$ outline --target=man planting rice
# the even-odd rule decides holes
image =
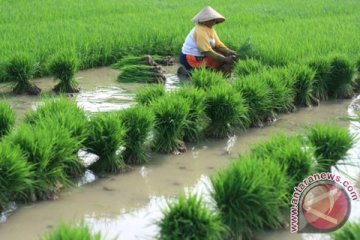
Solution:
[[[185,39],[180,56],[180,62],[183,67],[179,73],[186,73],[184,70],[188,72],[195,68],[204,67],[213,69],[217,71],[220,71],[227,75],[230,74],[235,58],[235,52],[227,47],[219,38],[213,26],[217,24],[225,21],[225,18],[215,10],[209,6],[207,6],[201,10],[198,14],[193,17],[192,21],[197,24],[190,32]]]

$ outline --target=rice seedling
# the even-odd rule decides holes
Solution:
[[[184,128],[184,135],[183,139],[187,142],[197,142],[200,138],[204,129],[206,124],[205,103],[205,92],[200,89],[197,89],[193,87],[187,86],[183,86],[175,93],[186,99],[189,103],[190,108],[189,111]]]
[[[119,152],[119,148],[123,146],[125,130],[115,115],[107,113],[100,113],[93,115],[87,125],[88,130],[88,134],[87,138],[84,143],[85,146],[88,151],[95,154],[99,156],[99,159],[90,166],[90,169],[97,173],[116,173],[123,169],[125,164]]]
[[[306,147],[302,140],[298,137],[288,137],[284,135],[276,135],[269,140],[258,144],[254,146],[251,150],[251,154],[256,157],[262,159],[270,159],[279,163],[286,173],[289,183],[289,194],[292,194],[294,185],[295,186],[299,183],[306,177],[313,173],[314,169],[314,165],[313,159],[314,153],[314,149],[310,147]]]
[[[258,60],[249,58],[249,59],[244,60],[242,61],[238,61],[235,66],[234,71],[235,75],[238,77],[244,77],[250,74],[258,73],[265,69],[265,66],[259,61]]]
[[[336,98],[349,98],[353,96],[352,79],[355,72],[354,70],[354,66],[347,56],[341,55],[335,55],[331,57],[330,64],[331,65],[329,81],[329,96]]]
[[[332,239],[337,240],[355,240],[359,239],[360,233],[360,226],[359,222],[347,222],[345,225],[336,231],[332,233],[331,234]]]
[[[273,106],[271,94],[271,90],[265,82],[260,79],[255,75],[250,75],[245,78],[235,80],[233,84],[234,88],[241,93],[242,96],[248,106],[248,114],[250,121],[251,126],[262,126],[263,122],[272,119],[275,115],[273,111]]]
[[[184,144],[182,141],[184,134],[184,128],[186,124],[186,120],[189,113],[190,107],[190,102],[178,95],[174,94],[168,94],[161,98],[153,104],[153,109],[155,116],[154,138],[152,143],[154,151],[164,153],[169,153],[186,151]]]
[[[51,61],[48,68],[50,73],[56,78],[54,79],[58,79],[61,81],[52,89],[56,92],[65,93],[76,93],[80,90],[77,88],[78,84],[75,78],[75,74],[77,70],[78,66],[78,59],[73,54],[64,52],[54,57]]]
[[[209,89],[206,94],[205,103],[206,104],[205,111],[207,116],[209,117],[210,121],[206,129],[206,134],[211,137],[218,138],[223,138],[233,134],[234,127],[237,126],[244,128],[249,125],[250,122],[248,114],[248,108],[246,104],[242,94],[238,92],[229,85],[220,85]]]
[[[201,68],[193,69],[191,79],[195,87],[201,89],[206,90],[214,86],[218,86],[218,85],[226,83],[226,81],[224,77],[221,73],[213,71],[214,70],[203,68],[204,67]]]
[[[225,233],[225,229],[218,214],[215,212],[208,209],[201,198],[192,194],[186,197],[182,195],[178,197],[177,202],[169,203],[167,207],[163,212],[163,216],[157,224],[160,229],[160,231],[158,239],[164,240],[181,239],[213,240],[218,240],[223,239],[223,234]]]
[[[63,223],[61,223],[54,229],[49,233],[42,237],[41,240],[70,240],[68,239],[75,240],[101,240],[102,238],[100,233],[97,233],[93,234],[91,230],[88,226],[83,223],[79,225],[71,225]]]
[[[160,84],[156,84],[154,85],[147,86],[145,87],[140,89],[136,92],[135,101],[143,105],[149,105],[153,102],[157,100],[159,98],[165,95],[165,89],[164,85]]]
[[[131,56],[126,56],[122,58],[118,61],[111,66],[115,69],[121,69],[126,66],[129,65],[147,65],[154,66],[158,64],[162,65],[169,66],[174,64],[174,60],[169,56],[163,56],[155,55],[151,56],[149,55],[137,56],[129,55]]]
[[[163,74],[161,67],[157,65],[153,66],[143,65],[127,65],[123,67],[122,66],[120,74],[119,74],[117,78],[118,82],[128,82],[149,83],[164,83],[166,79],[166,78]]]
[[[125,131],[123,139],[125,149],[122,155],[124,160],[126,164],[141,164],[147,162],[147,156],[145,152],[145,147],[144,145],[149,133],[154,127],[154,116],[151,110],[145,107],[141,106],[137,106],[132,108],[126,109],[120,112],[120,116],[121,122]]]
[[[308,128],[306,135],[310,143],[315,149],[315,155],[317,162],[318,166],[317,167],[319,171],[324,171],[331,172],[331,168],[332,166],[336,167],[337,161],[346,159],[347,152],[353,145],[355,141],[353,136],[349,133],[347,129],[339,127],[335,125],[321,125],[317,124]]]
[[[238,50],[237,49],[237,54],[240,59],[245,60],[251,58],[257,58],[259,57],[257,51],[256,51],[253,43],[251,39],[249,38],[247,38],[242,44]]]
[[[281,168],[277,163],[269,160],[262,161],[258,159],[250,157],[242,157],[234,162],[228,167],[220,171],[211,178],[213,189],[211,194],[217,205],[220,212],[220,216],[223,222],[230,230],[229,239],[252,239],[254,232],[269,229],[275,229],[281,227],[284,220],[281,211],[285,204],[285,200],[287,183]]]
[[[27,163],[25,155],[22,153],[21,149],[16,146],[12,145],[9,141],[4,140],[0,142],[0,212],[4,209],[7,203],[16,199],[26,198],[26,190],[30,188],[33,183],[33,176],[31,166]]]
[[[6,102],[4,101],[0,101],[0,139],[5,135],[9,133],[14,125],[15,121],[15,113],[12,109],[10,105]]]
[[[312,59],[313,60],[309,61],[308,66],[315,71],[314,81],[313,88],[313,96],[321,101],[323,100],[327,100],[328,96],[330,76],[331,67],[329,59],[323,57],[319,58],[320,57]]]
[[[41,91],[38,87],[30,83],[30,79],[32,78],[35,71],[35,65],[31,59],[26,55],[15,55],[9,62],[5,67],[6,77],[9,81],[15,82],[15,85],[12,91],[16,94],[20,94],[27,93],[31,95],[39,95]]]

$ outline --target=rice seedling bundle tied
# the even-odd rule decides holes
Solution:
[[[335,55],[331,57],[330,64],[331,68],[330,68],[329,91],[329,96],[336,98],[351,98],[353,95],[352,79],[355,72],[353,64],[347,56],[341,55]]]
[[[166,79],[164,75],[163,76],[163,71],[161,67],[157,65],[156,66],[140,65],[127,65],[123,67],[122,67],[117,79],[120,82],[128,82],[149,83],[164,83]]]
[[[92,233],[92,231],[89,226],[86,225],[82,223],[83,224],[77,225],[73,225],[62,223],[61,223],[54,229],[50,232],[41,237],[41,240],[94,240],[99,240],[103,239],[100,233]]]
[[[192,71],[192,73],[191,80],[195,87],[201,89],[206,90],[214,86],[217,86],[221,84],[225,84],[226,82],[225,78],[224,77],[221,73],[208,69],[204,68],[197,68]]]
[[[164,85],[160,84],[156,84],[154,85],[150,85],[143,88],[142,88],[136,92],[135,101],[142,105],[149,105],[161,97],[165,95],[165,89]]]
[[[6,102],[4,101],[0,101],[0,139],[6,134],[10,132],[15,122],[15,113],[12,109],[10,105]]]
[[[131,56],[126,56],[122,58],[118,61],[111,66],[115,69],[121,69],[126,66],[131,65],[144,65],[155,66],[158,64],[168,66],[170,66],[174,64],[174,58],[173,60],[171,56],[167,56],[151,55],[153,56],[147,55],[141,56],[137,56],[129,55]]]

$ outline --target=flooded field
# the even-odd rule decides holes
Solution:
[[[209,177],[215,170],[225,166],[239,154],[248,151],[251,145],[279,132],[290,134],[302,133],[306,125],[316,123],[335,123],[346,127],[350,126],[348,122],[341,119],[351,113],[351,100],[338,100],[321,103],[318,107],[300,109],[294,113],[280,116],[277,121],[262,128],[255,128],[237,132],[234,138],[222,140],[212,140],[206,139],[197,144],[188,145],[188,152],[181,155],[166,155],[151,153],[151,159],[147,165],[136,167],[127,173],[100,178],[94,176],[91,172],[87,172],[85,184],[80,187],[68,190],[62,193],[59,200],[42,202],[17,207],[4,222],[0,223],[0,239],[9,240],[25,239],[34,240],[62,221],[67,222],[78,222],[83,220],[92,227],[93,231],[100,231],[109,239],[153,239],[157,233],[157,229],[154,223],[161,215],[161,209],[178,194],[184,191],[193,191],[207,195],[209,186]],[[80,72],[77,76],[82,92],[73,96],[77,101],[87,112],[110,111],[122,109],[131,105],[135,91],[145,85],[141,84],[121,84],[116,82],[117,71],[107,68],[100,68]],[[17,97],[7,96],[10,103],[16,111],[19,122],[23,117],[25,112],[34,107],[40,102],[40,98],[23,96]],[[259,234],[256,239],[281,239],[328,239],[328,236],[312,235],[291,235],[288,230]],[[35,79],[36,84],[46,92],[50,93],[52,88],[55,84],[53,79]],[[170,73],[174,69],[168,69],[166,88],[170,90],[180,84],[176,76]],[[359,172],[357,167],[344,167],[343,169],[355,179],[359,179]],[[360,218],[360,208],[358,203],[353,204],[351,219]],[[355,162],[359,155],[359,142],[351,151],[350,155]],[[6,87],[0,89],[5,91]]]

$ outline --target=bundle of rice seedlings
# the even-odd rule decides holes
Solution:
[[[288,178],[289,184],[289,194],[292,194],[293,188],[301,182],[306,177],[310,175],[314,172],[314,164],[313,160],[314,152],[313,148],[309,147],[306,147],[302,140],[297,137],[288,137],[284,135],[277,135],[268,140],[258,144],[254,146],[251,150],[252,155],[258,158],[263,159],[269,159],[278,162],[284,170]]]
[[[42,237],[41,240],[67,240],[71,239],[72,240],[101,240],[102,238],[100,233],[97,233],[93,234],[89,227],[83,223],[79,225],[70,225],[62,223],[49,233]]]
[[[331,65],[329,81],[329,96],[336,98],[351,98],[353,95],[352,80],[354,73],[354,66],[347,56],[340,55],[336,55],[331,57],[330,64]]]
[[[184,127],[184,135],[183,139],[187,142],[197,142],[200,138],[203,131],[205,127],[206,122],[205,117],[206,119],[205,110],[205,93],[203,90],[194,88],[195,87],[184,86],[179,89],[176,93],[177,94],[184,98],[188,101],[190,106],[189,113],[187,117],[185,126]]]
[[[247,38],[237,51],[237,55],[238,55],[240,59],[257,58],[259,57],[257,52],[250,38]]]
[[[284,220],[281,210],[285,205],[286,192],[288,187],[286,178],[280,166],[275,162],[268,160],[260,160],[250,157],[242,157],[237,161],[233,162],[229,167],[218,172],[211,180],[213,187],[212,196],[215,201],[220,212],[220,217],[225,225],[229,228],[230,234],[229,239],[252,239],[254,232],[269,229],[275,229],[281,227]]]
[[[116,173],[123,169],[125,164],[121,156],[118,151],[121,146],[123,146],[124,140],[124,136],[125,132],[123,127],[116,116],[108,113],[100,113],[93,115],[87,125],[88,131],[88,136],[84,144],[86,148],[89,152],[93,153],[99,156],[99,159],[91,165],[90,164],[90,169],[97,173]]]
[[[151,110],[145,107],[141,106],[137,106],[132,108],[127,109],[120,112],[120,117],[125,133],[123,140],[125,149],[123,153],[123,158],[126,164],[141,164],[147,162],[147,156],[145,152],[145,147],[144,145],[149,133],[154,127],[154,116]]]
[[[77,70],[78,66],[78,60],[73,54],[69,53],[62,53],[57,56],[51,60],[48,69],[50,73],[56,78],[54,79],[58,79],[61,81],[52,89],[56,92],[65,93],[75,93],[79,92],[79,88],[77,88],[78,84],[75,78],[75,74]]]
[[[187,100],[176,94],[168,94],[161,98],[153,104],[153,110],[155,114],[155,123],[154,132],[153,147],[154,151],[164,153],[174,153],[186,151],[184,144],[182,140],[184,135],[184,128],[186,124],[186,120],[189,113],[190,108],[190,104]]]
[[[126,66],[129,65],[144,65],[155,66],[158,64],[168,66],[170,66],[174,64],[174,60],[171,56],[167,56],[151,55],[153,56],[148,55],[138,56],[130,55],[122,58],[117,62],[111,65],[115,69],[121,69]]]
[[[269,89],[268,85],[257,76],[255,75],[250,75],[245,78],[235,80],[233,85],[236,90],[241,93],[242,96],[248,106],[248,114],[250,121],[251,126],[262,126],[264,122],[272,119],[275,115],[273,111],[273,106],[271,94],[271,89]]]
[[[26,55],[15,55],[5,67],[5,71],[7,80],[15,82],[15,85],[12,91],[16,94],[21,94],[26,93],[32,95],[38,95],[41,93],[41,89],[34,85],[30,83],[29,79],[30,80],[35,72],[35,66],[31,59]]]
[[[225,229],[218,214],[208,209],[201,198],[192,194],[187,197],[181,195],[176,202],[168,204],[167,208],[163,212],[163,216],[159,222],[157,223],[160,229],[160,231],[158,239],[164,240],[181,239],[215,240],[223,239],[223,234],[225,233]]]
[[[135,101],[142,105],[149,105],[161,97],[165,95],[165,89],[164,85],[160,84],[156,84],[154,85],[147,86],[145,87],[140,89],[136,92]]]
[[[161,67],[157,65],[153,66],[145,65],[127,65],[123,67],[122,66],[120,74],[119,74],[117,78],[118,82],[128,82],[149,83],[164,83],[166,79],[166,78],[163,74],[162,68]]]
[[[235,66],[234,69],[235,76],[240,77],[244,77],[250,74],[253,74],[258,73],[265,69],[265,66],[259,61],[258,60],[249,58],[249,59],[244,60],[242,61],[238,61]]]
[[[360,233],[360,223],[358,222],[353,222],[355,223],[349,222],[348,221],[345,225],[338,230],[332,233],[331,234],[332,239],[337,240],[355,240],[359,239]]]
[[[202,67],[201,68],[197,68],[192,71],[192,73],[191,80],[195,87],[201,89],[206,90],[214,86],[218,86],[218,85],[226,83],[226,80],[222,74],[223,73],[216,72],[210,69],[209,69]]]
[[[209,89],[206,94],[205,103],[206,104],[205,111],[210,120],[208,127],[206,129],[206,134],[211,137],[218,138],[223,138],[233,134],[233,130],[234,126],[238,126],[244,128],[248,126],[250,122],[248,111],[248,107],[246,104],[242,94],[238,92],[229,85],[220,85]]]
[[[308,66],[315,71],[314,81],[313,88],[313,96],[321,101],[327,99],[328,97],[329,85],[329,79],[330,75],[331,67],[329,59],[325,58],[317,58],[310,61],[309,60]]]
[[[33,175],[31,167],[27,162],[25,156],[19,147],[12,145],[11,142],[3,140],[0,144],[0,213],[10,201],[17,199],[26,198],[26,190],[32,186],[33,182]]]
[[[317,167],[319,171],[324,171],[331,172],[331,168],[332,166],[336,167],[337,162],[340,160],[345,159],[348,150],[353,146],[355,141],[353,136],[350,134],[346,128],[342,128],[335,125],[319,125],[319,124],[308,128],[306,135],[309,141],[315,149],[315,156],[317,160],[318,165]]]
[[[0,138],[2,138],[5,134],[9,133],[13,126],[14,126],[15,120],[15,113],[12,109],[10,105],[6,102],[4,101],[0,101]]]

